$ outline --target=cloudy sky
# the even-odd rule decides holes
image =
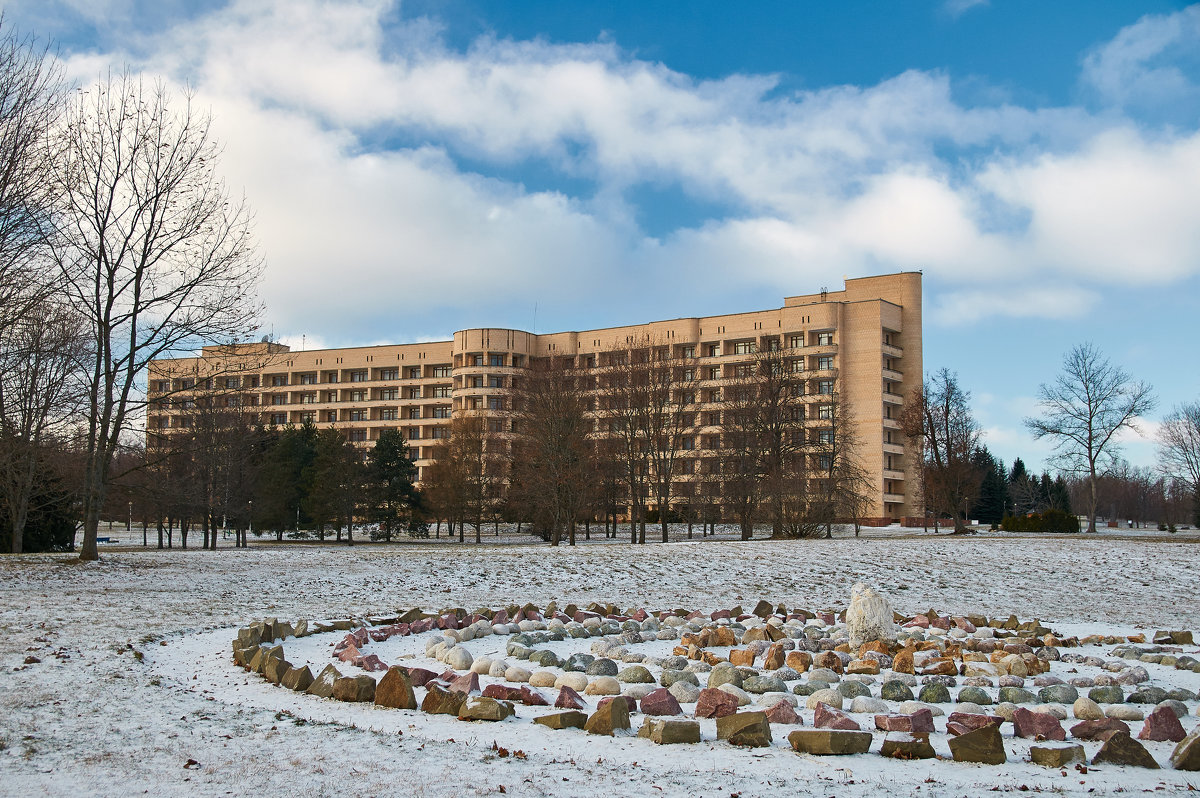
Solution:
[[[784,295],[840,288],[843,277],[919,269],[925,274],[925,364],[958,371],[996,454],[1041,465],[1048,449],[1021,431],[1039,383],[1052,380],[1067,349],[1089,339],[1130,372],[1157,385],[1161,406],[1146,428],[1174,404],[1200,398],[1200,370],[1191,344],[1200,316],[1200,5],[1150,0],[929,0],[834,3],[682,3],[465,0],[7,0],[5,22],[53,41],[80,84],[123,65],[195,90],[224,146],[223,175],[251,202],[267,270],[261,293],[269,309],[265,329],[288,342],[334,346],[444,338],[463,327],[503,326],[547,332],[779,306]],[[1137,465],[1153,462],[1152,444],[1131,439],[1125,453]]]

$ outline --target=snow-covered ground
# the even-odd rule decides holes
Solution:
[[[874,754],[845,758],[800,756],[788,749],[781,729],[772,749],[743,750],[710,740],[693,746],[656,746],[645,740],[549,731],[523,720],[485,724],[298,696],[244,673],[228,660],[235,627],[270,615],[285,619],[359,616],[421,606],[428,609],[592,600],[650,609],[751,607],[760,598],[811,609],[845,606],[855,581],[874,583],[902,613],[928,610],[1037,618],[1065,633],[1200,629],[1200,552],[1195,538],[982,536],[961,538],[894,532],[825,541],[580,546],[576,549],[486,544],[335,548],[294,545],[238,551],[109,552],[101,563],[83,565],[66,554],[0,559],[0,794],[242,794],[266,789],[282,795],[432,795],[493,794],[542,795],[959,795],[1028,790],[1085,795],[1200,788],[1198,774],[1108,767],[1062,773],[1021,762],[1029,744],[1005,736],[1011,762],[1003,767],[887,760]],[[1198,689],[1200,677],[1148,664],[1156,684]],[[284,647],[317,659],[332,639],[310,638]],[[491,637],[469,643],[483,653],[502,650],[502,639]],[[398,658],[409,652],[387,642],[367,649]],[[525,756],[496,757],[492,743]],[[1193,701],[1185,730],[1200,723]],[[1170,747],[1151,743],[1161,763]],[[948,758],[944,740],[934,746]]]

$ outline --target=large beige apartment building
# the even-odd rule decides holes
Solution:
[[[510,429],[512,384],[535,358],[571,358],[579,369],[597,368],[605,353],[638,342],[652,341],[696,363],[699,391],[696,435],[680,459],[720,458],[720,412],[721,390],[759,351],[782,351],[793,370],[804,375],[806,401],[814,405],[811,418],[818,419],[834,383],[858,434],[858,456],[871,481],[869,517],[883,522],[920,514],[915,490],[920,456],[901,436],[898,419],[904,397],[922,380],[922,286],[919,272],[847,279],[843,290],[784,298],[783,307],[728,315],[678,319],[585,331],[538,334],[513,329],[479,328],[459,331],[448,341],[303,351],[268,342],[205,347],[199,357],[157,360],[149,368],[148,434],[153,437],[186,429],[197,392],[211,392],[229,405],[242,407],[264,424],[280,426],[308,422],[343,430],[349,440],[366,446],[387,428],[399,428],[407,439],[421,477],[433,462],[435,447],[450,435],[450,420],[463,413],[485,413],[494,432]],[[697,463],[685,463],[684,474],[703,474]]]

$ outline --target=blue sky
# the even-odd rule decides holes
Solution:
[[[1200,6],[1172,2],[940,0],[936,2],[498,2],[494,0],[230,0],[10,0],[2,4],[7,22],[56,42],[73,78],[83,83],[122,63],[194,91],[214,112],[226,179],[252,203],[268,270],[260,292],[268,307],[267,328],[287,341],[335,346],[448,337],[457,328],[491,325],[553,331],[770,307],[787,295],[840,286],[843,277],[911,269],[925,271],[925,367],[954,369],[971,392],[994,453],[1040,465],[1048,450],[1024,434],[1020,422],[1071,346],[1090,339],[1133,374],[1156,385],[1162,405],[1145,430],[1174,404],[1200,398],[1200,379],[1190,344],[1200,306]],[[1153,463],[1153,443],[1133,438],[1125,451],[1135,465]]]

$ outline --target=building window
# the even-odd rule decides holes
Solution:
[[[241,385],[241,377],[227,377],[224,381],[224,387],[227,389],[240,389]]]
[[[820,419],[829,420],[833,418],[833,405],[827,404],[818,406],[818,418]]]
[[[368,420],[367,410],[363,409],[357,409],[349,411],[349,421],[364,421]]]
[[[432,367],[432,376],[435,378],[447,378],[451,376],[452,371],[452,367],[448,365],[440,365]]]
[[[324,412],[325,421],[329,423],[334,423],[337,419],[336,411],[330,410]]]
[[[752,341],[743,341],[741,342],[735,342],[733,347],[735,355],[744,355],[756,353],[757,349],[755,343]]]
[[[406,392],[406,397],[410,399],[421,399],[421,389],[418,387],[409,387]],[[435,387],[435,395],[437,390]]]
[[[409,427],[405,429],[405,435],[408,440],[419,440],[421,437],[421,427]]]
[[[489,396],[487,402],[488,410],[504,410],[505,408],[504,397],[498,396]]]
[[[681,357],[688,359],[695,357],[695,346],[688,345],[681,348]]]
[[[821,470],[826,471],[831,470],[833,461],[831,456],[825,455],[821,455],[818,459],[818,466]]]
[[[421,376],[421,371],[420,367],[410,367],[407,371],[408,379],[419,379]]]
[[[790,348],[804,348],[804,336],[801,332],[800,334],[793,334],[788,336],[788,344]]]
[[[720,367],[714,366],[712,367],[708,367],[707,370],[706,379],[713,380],[720,379]]]
[[[821,444],[830,445],[834,444],[834,430],[827,429],[818,431],[818,440]]]
[[[681,439],[681,448],[684,450],[695,450],[695,438],[690,436],[686,436]]]
[[[281,375],[271,376],[271,387],[277,387],[286,386],[288,383],[287,377]]]
[[[467,355],[467,365],[471,367],[482,367],[484,364],[484,356],[481,354]]]
[[[684,369],[681,374],[681,377],[684,382],[690,382],[695,380],[695,369]]]
[[[452,390],[450,386],[434,386],[432,390],[432,396],[436,398],[450,398]]]
[[[397,380],[399,377],[399,368],[385,368],[380,370],[380,379],[388,381]]]
[[[310,385],[317,384],[317,374],[313,373],[303,373],[298,376],[299,384],[304,385]]]
[[[732,376],[739,378],[747,378],[753,376],[753,368],[751,364],[738,364],[732,368]]]
[[[273,394],[272,397],[272,405],[278,406],[287,404],[287,396],[284,394]]]
[[[451,407],[439,405],[432,408],[432,418],[451,418]]]
[[[300,423],[316,423],[316,415],[315,411],[308,411],[300,413]]]
[[[407,413],[407,418],[412,419],[421,419],[421,407],[409,407]]]
[[[504,388],[504,378],[497,376],[490,376],[488,379],[488,388]]]
[[[282,426],[287,424],[286,413],[274,413],[270,415],[270,424],[276,426]]]
[[[434,439],[449,439],[449,429],[445,427],[433,427],[431,437]]]
[[[817,366],[818,370],[829,370],[833,369],[833,356],[822,356],[817,359]]]
[[[335,383],[339,382],[339,374],[335,371],[330,371],[325,373],[323,382],[327,383]]]
[[[833,344],[833,332],[823,332],[817,334],[817,346],[827,346]]]
[[[834,384],[832,380],[822,380],[818,382],[818,394],[825,395],[833,395]]]
[[[367,400],[367,391],[363,390],[348,391],[349,401],[354,402],[362,402]]]
[[[494,419],[488,421],[488,428],[490,433],[505,433],[505,421],[498,419]]]
[[[505,365],[504,360],[504,354],[491,354],[488,358],[488,365],[491,367],[502,367]]]
[[[513,354],[512,357],[512,367],[522,367],[524,364],[524,355]]]
[[[352,429],[347,431],[348,440],[351,442],[363,442],[367,440],[367,431],[364,429]]]
[[[780,351],[781,347],[779,338],[772,337],[766,340],[766,351],[773,352]]]
[[[364,369],[360,370],[354,370],[349,373],[349,382],[363,382],[368,380],[368,371]]]
[[[314,392],[310,392],[308,393],[304,393],[300,395],[300,404],[311,404],[317,402],[317,394]]]
[[[397,389],[393,388],[379,390],[379,400],[389,401],[393,401],[397,399],[399,393]]]
[[[252,376],[247,378],[245,386],[247,388],[257,388],[259,385],[259,376]]]
[[[709,344],[705,346],[705,355],[709,357],[715,357],[720,356],[721,352],[720,344]]]

